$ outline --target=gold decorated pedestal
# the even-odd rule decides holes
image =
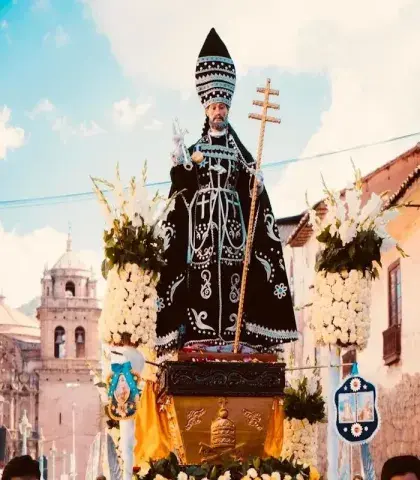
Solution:
[[[158,399],[159,409],[166,413],[172,449],[183,464],[199,464],[205,462],[217,462],[226,456],[237,461],[253,456],[279,456],[281,451],[283,414],[280,402],[284,387],[284,365],[275,362],[223,362],[167,362],[161,373]]]

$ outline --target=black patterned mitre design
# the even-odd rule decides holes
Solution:
[[[235,88],[236,80],[236,72],[234,64],[226,47],[213,27],[207,37],[200,52],[196,67],[196,88],[203,106],[206,108],[213,103],[224,103],[230,107]]]

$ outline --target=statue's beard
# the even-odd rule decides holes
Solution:
[[[224,119],[219,119],[221,118],[215,119],[213,120],[209,119],[209,124],[211,129],[214,130],[218,131],[222,131],[226,129],[228,125],[228,121],[227,117]]]

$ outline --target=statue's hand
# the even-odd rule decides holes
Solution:
[[[255,177],[257,185],[257,191],[258,195],[260,195],[264,188],[264,181],[263,172],[260,170],[258,170],[255,175]]]

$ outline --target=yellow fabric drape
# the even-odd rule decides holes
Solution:
[[[169,429],[166,411],[160,411],[159,406],[157,403],[156,384],[147,381],[138,404],[135,422],[135,431],[136,443],[134,451],[135,461],[135,466],[141,466],[145,461],[161,459],[167,457],[171,451],[171,446]]]
[[[283,430],[284,414],[283,407],[277,398],[274,401],[272,413],[270,418],[268,427],[267,431],[267,435],[264,446],[264,456],[269,457],[279,458],[281,454],[283,442]]]
[[[320,474],[315,467],[310,467],[310,480],[319,480],[321,478]]]

